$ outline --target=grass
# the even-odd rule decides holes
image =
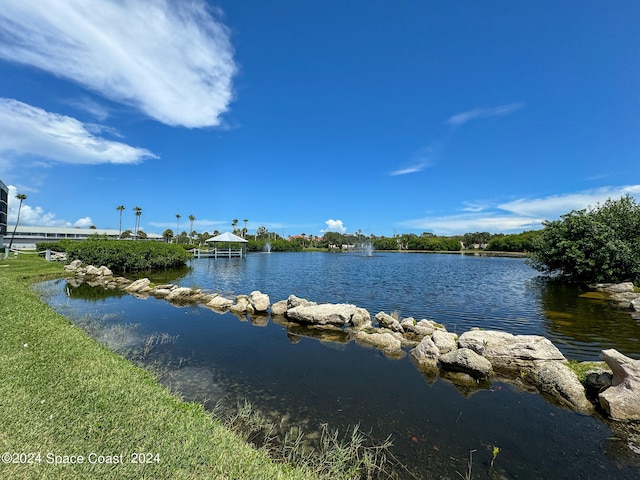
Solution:
[[[284,479],[313,478],[310,474],[285,464],[277,464],[262,451],[253,448],[209,415],[200,404],[185,402],[157,383],[149,372],[137,367],[98,343],[42,302],[31,288],[31,282],[62,275],[62,266],[31,256],[21,255],[16,259],[0,260],[0,408],[2,412],[0,419],[0,478],[23,479],[91,478],[96,479]],[[76,461],[83,456],[84,463],[54,465],[55,461]],[[136,459],[148,460],[148,463],[131,463]]]
[[[567,365],[576,375],[581,383],[585,384],[586,380],[586,374],[588,371],[604,367],[608,368],[605,362],[580,362],[576,360],[570,360]]]

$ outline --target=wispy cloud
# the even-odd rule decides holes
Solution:
[[[150,151],[107,139],[94,133],[104,130],[93,124],[84,124],[76,119],[70,117],[49,112],[12,99],[0,98],[0,155],[5,158],[18,159],[29,157],[54,160],[61,162],[79,164],[91,164],[110,163],[125,164],[136,163],[148,158],[158,158]]]
[[[410,174],[419,172],[425,169],[428,165],[427,163],[420,163],[411,166],[393,171],[388,174],[391,176],[396,176]]]
[[[233,98],[232,79],[237,70],[228,31],[203,0],[152,0],[141,2],[81,2],[70,0],[57,0],[54,5],[38,0],[4,1],[0,13],[0,58],[36,67],[60,77],[69,79],[116,102],[134,106],[148,116],[168,125],[194,128],[221,125],[221,118]]]
[[[465,124],[472,120],[493,117],[510,115],[526,105],[522,102],[516,102],[512,103],[490,108],[481,108],[459,113],[452,116],[444,122],[446,124],[456,128]]]
[[[601,204],[609,199],[617,199],[627,194],[640,199],[640,185],[631,185],[627,186],[608,186],[593,190],[554,195],[536,198],[530,197],[513,200],[492,205],[487,202],[465,202],[468,206],[462,209],[466,212],[457,215],[437,216],[431,216],[399,222],[399,226],[416,230],[430,231],[442,235],[454,235],[477,231],[488,231],[494,233],[508,233],[541,228],[542,224],[545,220],[554,220],[573,210],[579,210]]]

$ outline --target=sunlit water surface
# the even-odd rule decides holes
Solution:
[[[466,472],[469,451],[474,450],[473,478],[487,478],[493,445],[501,448],[494,466],[501,478],[543,479],[556,478],[639,478],[640,456],[632,450],[638,447],[600,417],[582,416],[554,406],[539,395],[521,392],[511,384],[496,382],[478,388],[458,387],[445,379],[421,373],[408,356],[390,360],[377,351],[354,343],[327,342],[308,337],[309,332],[288,330],[267,317],[241,318],[231,314],[220,314],[200,306],[177,308],[162,300],[137,298],[88,288],[68,289],[65,281],[58,280],[42,284],[43,295],[57,310],[80,323],[89,324],[94,335],[117,348],[124,346],[143,348],[150,334],[161,332],[173,337],[173,341],[154,346],[145,360],[165,370],[164,381],[188,399],[199,401],[210,407],[219,401],[229,405],[246,398],[273,419],[302,426],[306,432],[316,432],[322,422],[341,429],[358,424],[378,441],[393,435],[393,453],[412,473],[402,473],[407,478],[457,478]],[[601,349],[612,348],[639,359],[640,324],[627,312],[613,308],[607,303],[581,298],[579,288],[545,282],[521,259],[446,255],[375,253],[371,256],[355,254],[295,253],[250,254],[246,259],[193,259],[189,268],[155,277],[154,282],[168,282],[231,295],[259,290],[270,295],[272,302],[294,295],[318,302],[352,303],[365,308],[373,315],[379,311],[435,320],[459,334],[475,326],[521,334],[541,334],[551,339],[569,359],[596,360]]]

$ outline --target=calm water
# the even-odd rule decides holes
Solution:
[[[211,405],[220,400],[230,405],[245,398],[273,418],[302,426],[305,431],[314,432],[322,422],[342,429],[357,423],[379,441],[393,434],[393,452],[417,478],[460,478],[457,472],[464,474],[470,449],[474,452],[473,478],[487,478],[492,446],[502,449],[494,465],[503,478],[543,479],[554,478],[639,478],[640,458],[629,446],[627,437],[599,418],[578,415],[548,403],[539,395],[520,392],[509,384],[497,382],[474,388],[456,386],[445,379],[421,373],[408,356],[393,361],[372,349],[353,343],[322,342],[310,337],[307,330],[289,330],[267,318],[245,319],[199,307],[178,308],[159,300],[109,294],[83,287],[65,295],[66,282],[58,280],[43,285],[47,300],[62,313],[80,322],[94,321],[94,335],[117,346],[140,347],[154,331],[177,337],[173,343],[155,346],[146,360],[166,369],[165,381],[187,398]],[[436,320],[459,334],[473,326],[549,336],[568,358],[595,360],[601,348],[614,348],[639,359],[640,324],[628,314],[603,303],[580,298],[577,288],[545,283],[521,259],[472,257],[459,255],[377,254],[371,257],[354,254],[275,253],[250,255],[245,259],[204,259],[192,261],[189,269],[155,279],[232,295],[259,290],[270,295],[272,303],[293,294],[319,302],[349,302],[368,309],[372,316],[380,310]]]

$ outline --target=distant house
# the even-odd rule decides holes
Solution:
[[[37,243],[50,242],[55,242],[68,239],[75,240],[84,240],[94,235],[105,236],[115,239],[119,237],[120,232],[116,229],[105,229],[62,227],[51,227],[25,226],[19,225],[13,242],[13,247],[20,249],[35,249]],[[147,233],[147,240],[164,241],[163,237],[157,234]]]

